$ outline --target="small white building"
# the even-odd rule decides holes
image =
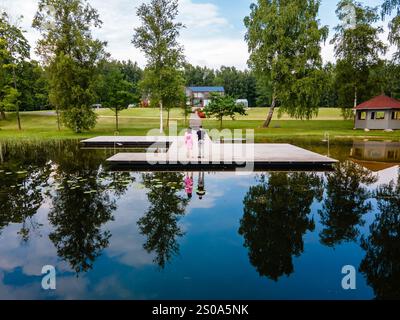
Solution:
[[[400,130],[400,101],[389,97],[385,95],[381,95],[363,103],[359,105],[355,109],[355,129],[382,130]]]

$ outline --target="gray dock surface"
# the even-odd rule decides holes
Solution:
[[[178,169],[183,167],[190,168],[212,169],[251,166],[259,168],[271,169],[310,168],[322,169],[330,167],[337,162],[337,160],[288,144],[276,144],[224,143],[222,144],[213,142],[206,136],[203,155],[199,160],[198,155],[199,151],[195,140],[193,153],[189,156],[184,142],[183,137],[125,137],[113,136],[111,137],[99,137],[82,141],[83,145],[88,147],[93,146],[114,146],[153,147],[150,151],[142,153],[123,152],[110,157],[107,161],[112,167],[129,168],[144,168],[149,169],[153,168]]]

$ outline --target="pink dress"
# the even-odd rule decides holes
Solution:
[[[193,180],[188,176],[187,175],[184,181],[185,187],[185,192],[188,194],[192,194],[193,192]]]
[[[184,138],[185,144],[188,149],[191,150],[193,149],[193,137],[192,133],[190,133],[186,132]]]

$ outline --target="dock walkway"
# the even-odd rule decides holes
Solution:
[[[138,147],[151,148],[146,152],[139,153],[127,152],[117,153],[106,161],[114,167],[126,168],[145,167],[153,168],[174,169],[185,167],[190,168],[216,169],[221,168],[243,167],[263,169],[322,169],[331,167],[337,160],[288,144],[263,144],[241,143],[215,143],[206,135],[202,157],[198,158],[199,151],[196,140],[192,155],[188,155],[183,137],[99,137],[82,141],[84,147]]]

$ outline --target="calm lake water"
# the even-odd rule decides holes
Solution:
[[[267,172],[242,175],[226,172],[162,173],[110,172],[104,161],[114,150],[80,150],[77,141],[37,143],[0,143],[0,299],[196,299],[349,299],[400,298],[400,188],[399,181],[400,143],[333,141],[328,151],[326,143],[291,142],[300,146],[341,160],[335,171],[326,173],[310,172]],[[54,265],[57,272],[56,291],[44,291],[41,286],[43,265]],[[342,268],[347,264],[357,269],[356,282],[357,290],[342,290]]]

